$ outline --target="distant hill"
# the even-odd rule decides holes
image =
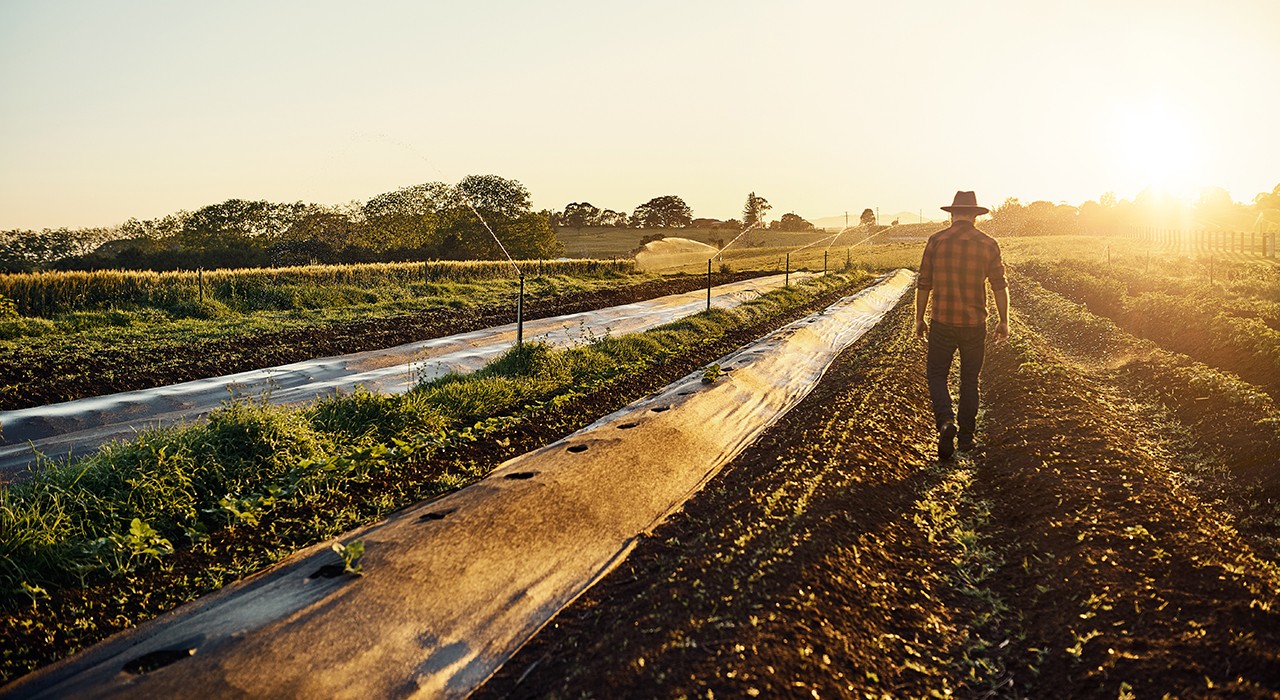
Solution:
[[[902,224],[915,224],[921,222],[920,213],[904,211],[888,215],[881,214],[880,223],[887,225],[896,219]],[[843,214],[836,216],[828,216],[810,220],[817,228],[826,228],[837,229],[845,226],[845,216]],[[941,223],[947,220],[943,217],[935,217],[932,213],[922,220],[926,223]],[[849,225],[854,226],[858,224],[858,216],[861,212],[849,212]]]

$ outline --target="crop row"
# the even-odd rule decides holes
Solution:
[[[204,299],[229,302],[268,296],[282,288],[315,287],[372,287],[426,282],[446,283],[517,277],[511,264],[504,261],[435,261],[429,262],[359,264],[169,272],[131,271],[47,272],[0,275],[0,299],[10,299],[19,315],[45,317],[76,311],[143,306],[170,308]],[[523,274],[576,275],[635,272],[634,260],[597,260],[519,261],[518,266]]]
[[[1078,261],[1063,261],[1052,265],[1034,262],[1023,263],[1018,269],[1048,289],[1086,307],[1092,312],[1109,318],[1131,334],[1154,341],[1166,349],[1183,354],[1234,374],[1264,389],[1273,396],[1280,396],[1280,304],[1266,298],[1225,293],[1229,291],[1206,282],[1190,282],[1183,278],[1131,274],[1098,264]]]

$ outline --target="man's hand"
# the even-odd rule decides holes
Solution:
[[[1000,321],[994,331],[994,338],[998,341],[1002,341],[1008,338],[1009,334],[1009,327],[1007,321]]]
[[[917,319],[915,323],[915,336],[920,339],[927,339],[928,325],[923,319]]]

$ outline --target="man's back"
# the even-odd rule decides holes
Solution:
[[[990,279],[992,290],[1001,290],[1007,286],[999,245],[995,240],[975,227],[971,221],[957,220],[950,227],[931,236],[926,245],[917,282],[920,290],[932,290],[931,320],[953,326],[969,327],[986,325],[986,281]]]

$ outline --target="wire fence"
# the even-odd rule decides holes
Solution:
[[[1273,232],[1241,231],[1194,229],[1176,229],[1152,227],[1138,227],[1133,230],[1133,235],[1137,240],[1170,249],[1175,252],[1191,254],[1203,252],[1237,253],[1275,259],[1277,255],[1277,240],[1280,234]]]

